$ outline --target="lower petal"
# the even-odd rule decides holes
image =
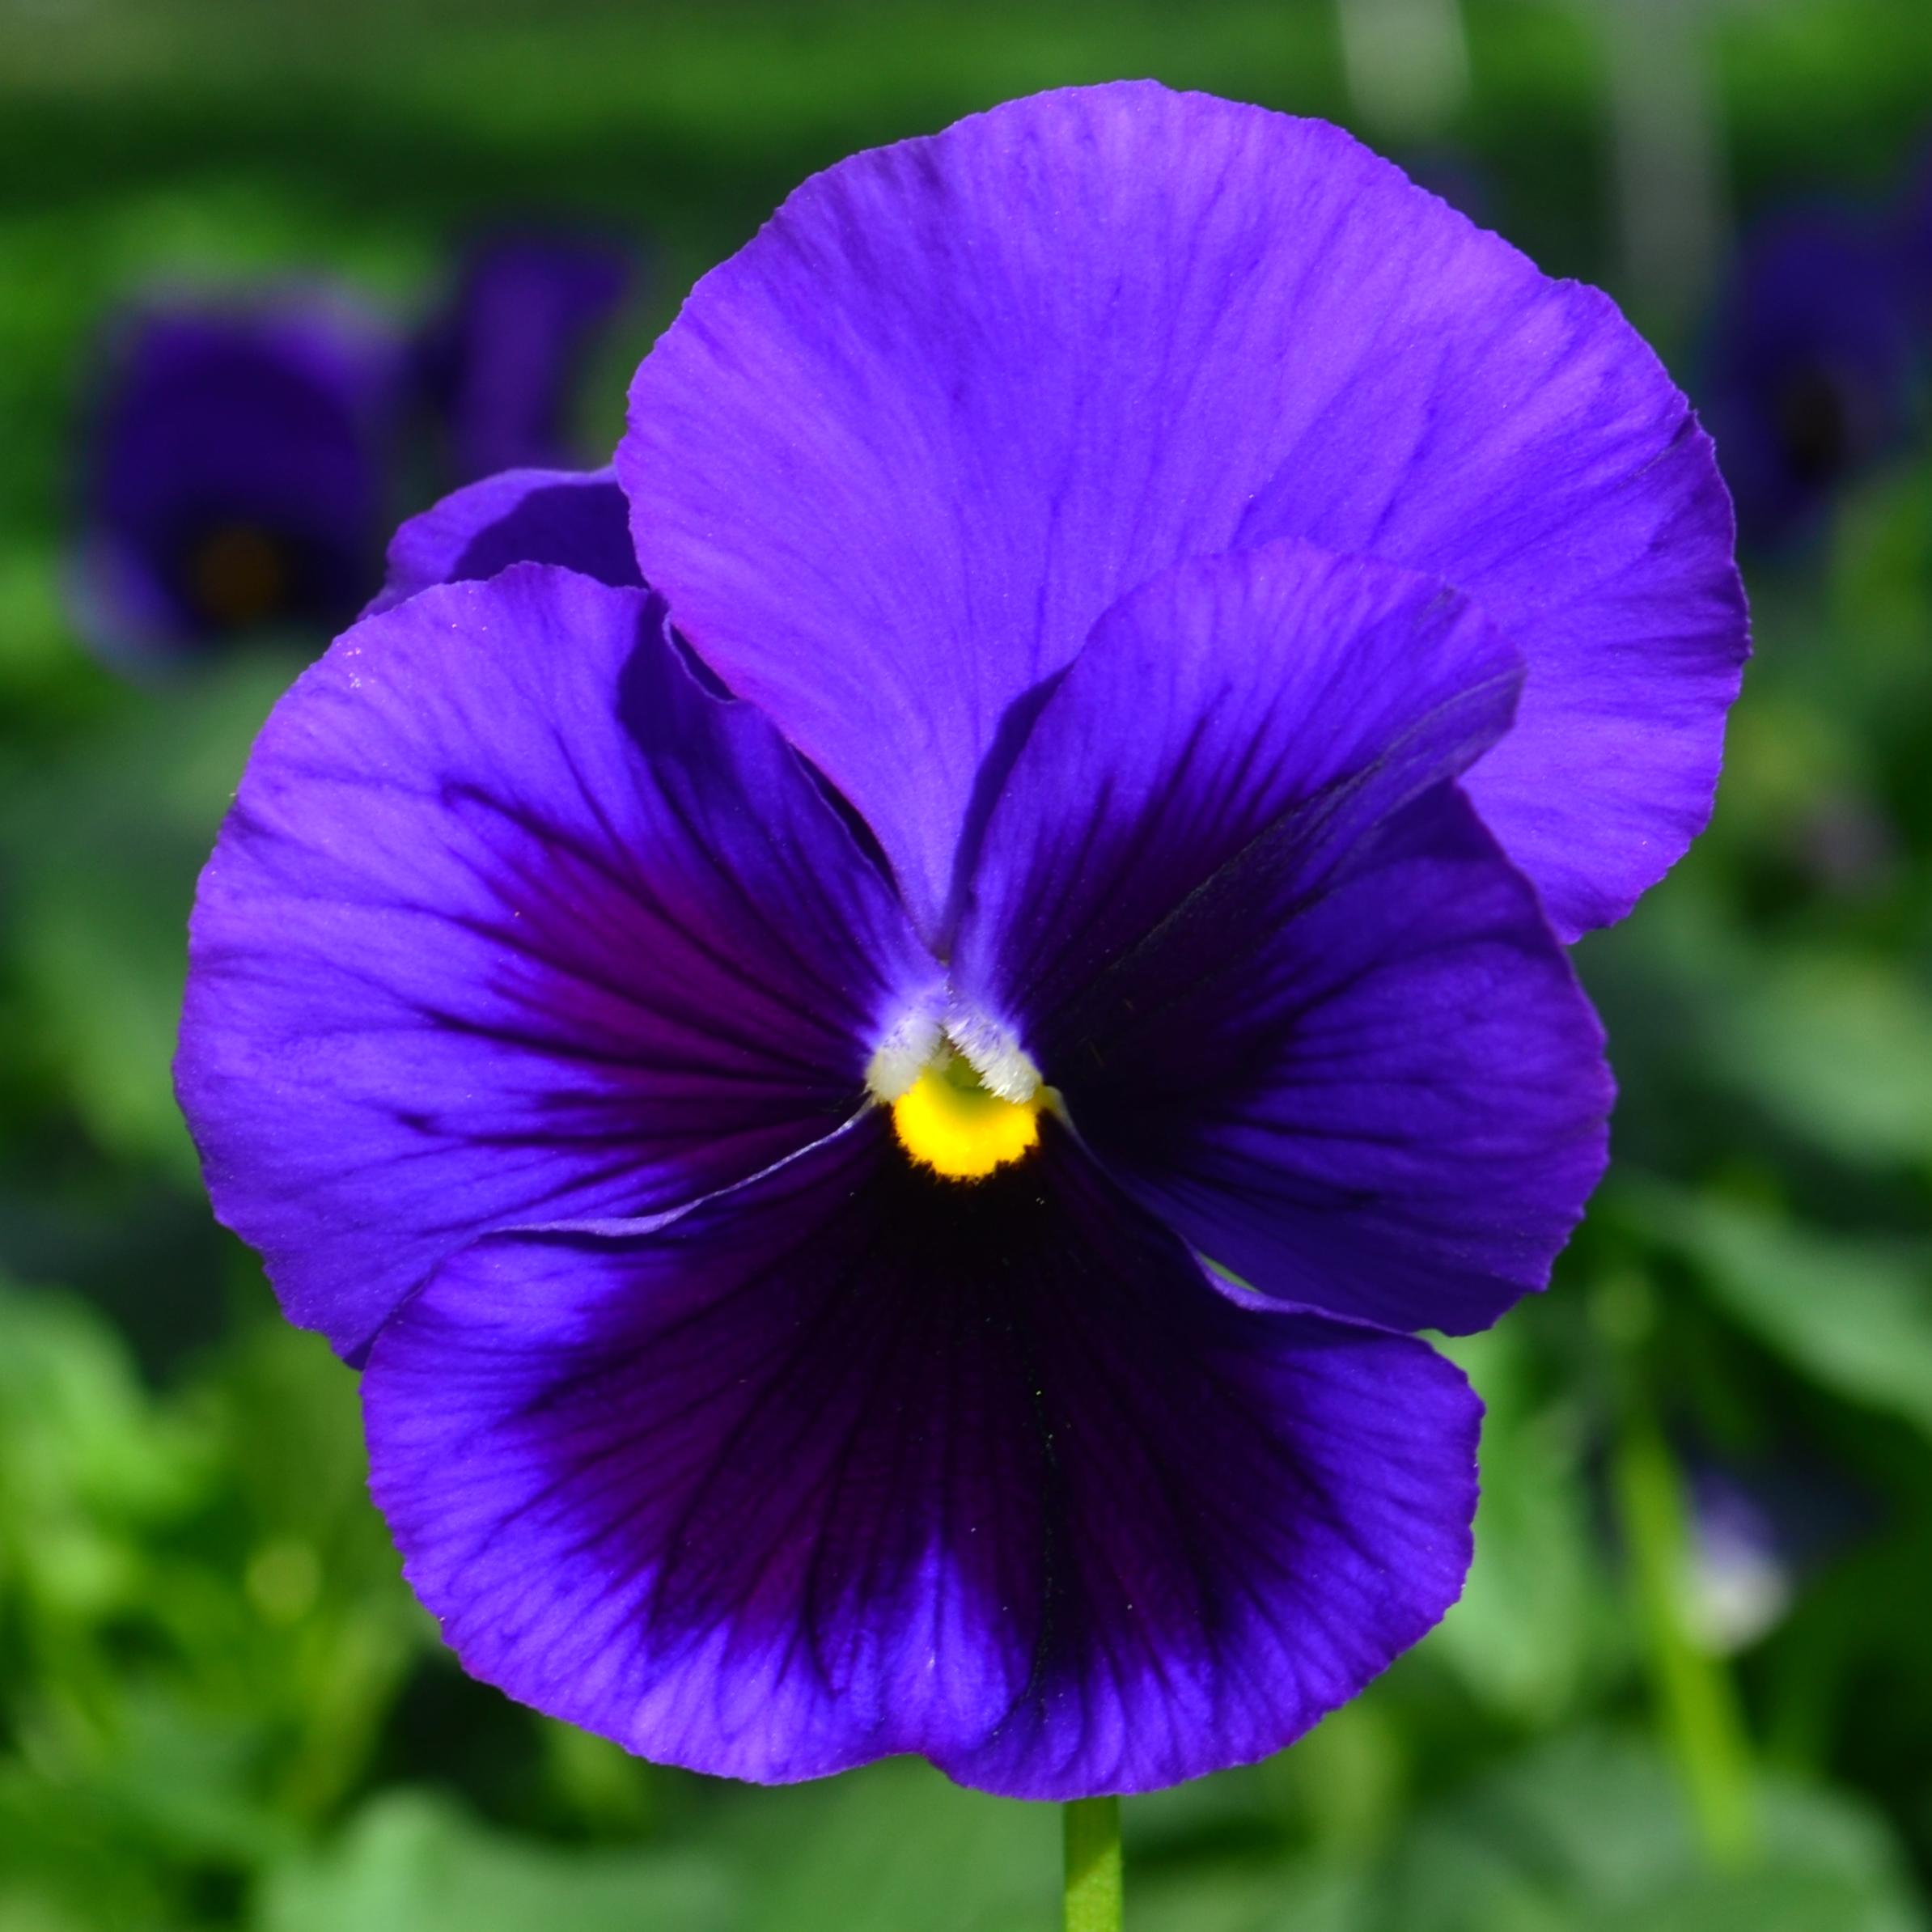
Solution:
[[[1432,1625],[1458,1594],[1469,1554],[1479,1407],[1458,1371],[1417,1341],[1237,1303],[1213,1290],[1175,1238],[1126,1203],[1054,1125],[1029,1160],[969,1186],[914,1170],[875,1113],[774,1172],[657,1231],[618,1239],[560,1233],[493,1236],[450,1261],[378,1338],[365,1384],[375,1493],[405,1554],[407,1574],[470,1671],[519,1698],[654,1758],[768,1782],[817,1776],[893,1752],[921,1752],[961,1783],[1040,1799],[1158,1786],[1276,1751],[1352,1694]]]

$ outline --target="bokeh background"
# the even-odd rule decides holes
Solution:
[[[464,1679],[409,1599],[364,1489],[354,1376],[278,1319],[256,1265],[211,1222],[167,1079],[191,887],[261,715],[320,638],[242,600],[228,624],[172,655],[117,653],[84,553],[115,381],[142,316],[320,290],[398,341],[425,340],[479,235],[592,231],[638,272],[570,357],[561,434],[590,464],[608,455],[628,373],[691,283],[816,167],[1037,87],[1141,74],[1344,122],[1553,272],[1608,286],[1705,407],[1752,516],[1748,563],[1758,643],[1713,830],[1625,926],[1578,948],[1621,1078],[1614,1168],[1548,1294],[1454,1349],[1488,1400],[1477,1559],[1464,1602],[1362,1697],[1277,1760],[1128,1803],[1130,1926],[1152,1932],[1911,1932],[1932,1885],[1932,12],[1921,0],[1061,0],[972,6],[912,0],[0,0],[0,1932],[235,1927],[283,1932],[1048,1932],[1058,1911],[1055,1812],[962,1792],[912,1762],[773,1793],[642,1765]],[[416,425],[383,475],[392,522],[451,480],[449,448]]]

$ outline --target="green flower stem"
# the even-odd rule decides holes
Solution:
[[[1676,1757],[1707,1853],[1716,1864],[1733,1867],[1750,1862],[1759,1846],[1749,1743],[1732,1681],[1725,1664],[1697,1642],[1685,1613],[1683,1587],[1688,1535],[1680,1475],[1661,1432],[1647,1413],[1628,1415],[1615,1457],[1613,1480],[1648,1665],[1663,1725]]]
[[[1063,1807],[1065,1843],[1065,1932],[1122,1932],[1123,1892],[1119,1800],[1116,1796],[1070,1801]]]

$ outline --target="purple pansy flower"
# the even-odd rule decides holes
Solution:
[[[441,426],[449,468],[464,482],[515,468],[570,466],[574,456],[567,417],[574,383],[589,348],[621,307],[636,278],[632,252],[608,238],[534,229],[492,235],[467,251],[450,303],[425,329],[415,352],[417,382]]]
[[[650,1756],[771,1781],[917,1751],[966,1784],[1051,1799],[1159,1785],[1275,1750],[1361,1687],[1455,1599],[1468,1558],[1479,1406],[1458,1371],[1409,1332],[1479,1328],[1540,1285],[1602,1167],[1610,1091],[1598,1029],[1558,938],[1621,913],[1702,823],[1745,642],[1727,503],[1706,443],[1654,359],[1600,295],[1553,282],[1332,128],[1136,83],[1039,96],[810,180],[744,252],[705,280],[638,373],[614,477],[499,477],[405,527],[379,605],[301,680],[265,730],[200,893],[178,1080],[222,1216],[262,1249],[286,1307],[366,1369],[373,1485],[418,1591],[473,1673]],[[635,554],[608,541],[620,494]]]
[[[1898,441],[1907,423],[1913,351],[1904,258],[1881,229],[1843,210],[1815,210],[1789,213],[1761,227],[1743,249],[1717,313],[1710,345],[1706,414],[1746,536],[1773,544],[1802,536],[1815,525],[1838,485]]]
[[[83,530],[72,574],[76,621],[101,653],[122,663],[163,662],[207,650],[232,633],[270,624],[332,632],[353,616],[380,579],[382,529],[390,511],[388,467],[400,371],[400,345],[373,322],[330,297],[293,296],[246,306],[160,307],[126,324],[89,443]]]

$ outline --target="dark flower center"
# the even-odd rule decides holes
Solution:
[[[189,551],[184,574],[186,592],[197,612],[222,628],[240,628],[261,622],[286,604],[294,589],[294,575],[286,544],[275,535],[252,524],[235,523],[220,525],[197,541]]]
[[[1778,388],[1774,411],[1779,439],[1793,473],[1803,484],[1825,484],[1849,468],[1854,455],[1852,426],[1841,388],[1827,370],[1814,366],[1793,371]]]

